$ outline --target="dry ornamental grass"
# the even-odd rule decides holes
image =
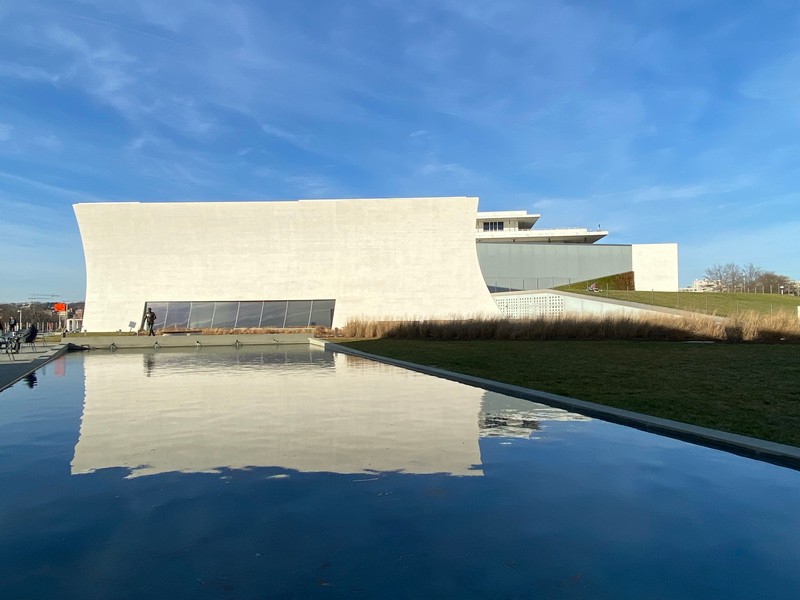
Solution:
[[[800,319],[788,313],[769,315],[747,312],[729,318],[711,317],[703,315],[676,316],[672,315],[567,315],[513,319],[457,318],[450,320],[375,321],[367,320],[353,320],[338,332],[344,337],[371,339],[379,338],[461,340],[636,340],[795,343],[800,342]]]

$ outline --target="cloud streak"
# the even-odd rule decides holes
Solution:
[[[10,200],[46,204],[64,222],[72,222],[71,202],[86,199],[183,200],[465,194],[480,196],[483,211],[526,208],[542,213],[542,226],[604,226],[613,242],[672,241],[691,246],[713,233],[737,230],[746,221],[757,231],[776,232],[793,208],[785,199],[796,189],[800,122],[797,118],[800,7],[779,2],[722,12],[698,3],[637,3],[635,9],[565,1],[395,0],[317,3],[312,14],[303,3],[232,2],[131,0],[42,1],[35,3],[8,3],[0,14],[4,35],[0,40],[0,152],[6,176],[0,177]],[[798,242],[784,241],[783,252],[799,254]],[[682,282],[698,275],[687,265]]]

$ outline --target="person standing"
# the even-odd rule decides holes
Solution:
[[[154,323],[156,318],[156,314],[152,310],[151,308],[148,308],[145,317],[146,327],[148,331],[148,336],[154,336]]]
[[[16,329],[17,324],[16,321],[13,316],[9,319],[9,324],[8,322],[9,328],[9,332],[14,332]]]

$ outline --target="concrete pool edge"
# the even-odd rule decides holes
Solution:
[[[790,468],[800,471],[800,448],[759,439],[698,426],[549,393],[441,369],[368,353],[323,340],[309,338],[309,343],[332,351],[364,358],[443,378],[518,398],[533,401],[641,430],[720,450]]]
[[[56,344],[58,345],[48,347],[43,351],[35,351],[37,356],[27,356],[24,352],[12,361],[0,363],[0,392],[10,387],[22,379],[58,357],[70,351],[69,344]]]
[[[91,349],[111,350],[126,349],[169,348],[190,348],[198,345],[207,346],[258,346],[296,344],[307,344],[309,333],[248,334],[244,333],[222,334],[168,333],[154,336],[121,334],[117,335],[111,334],[98,335],[86,334],[68,338],[64,340]]]

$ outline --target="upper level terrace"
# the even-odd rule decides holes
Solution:
[[[476,223],[476,239],[478,243],[484,242],[505,243],[513,242],[520,243],[567,243],[590,244],[600,240],[609,233],[601,229],[591,230],[584,228],[568,228],[532,229],[540,217],[540,214],[529,214],[525,211],[495,211],[493,212],[478,212]]]

